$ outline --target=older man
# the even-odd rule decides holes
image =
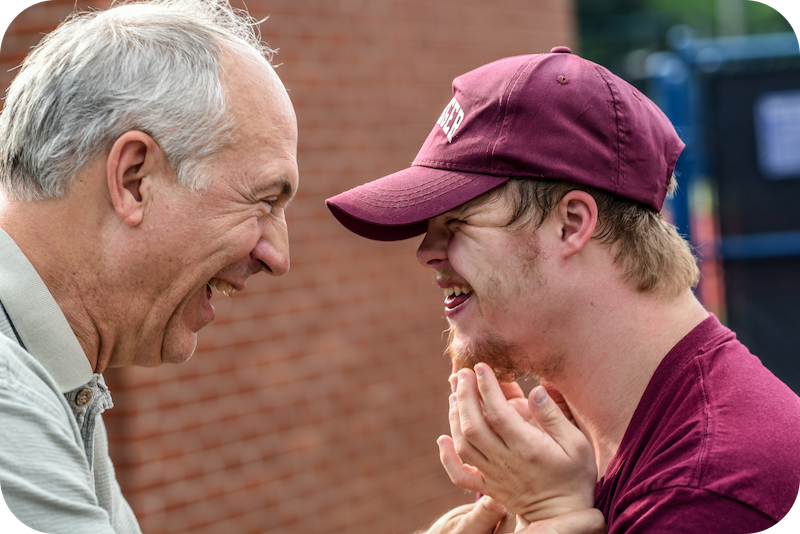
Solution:
[[[113,405],[101,374],[107,368],[129,365],[152,366],[186,361],[195,350],[197,331],[214,319],[212,287],[225,294],[244,289],[247,278],[262,271],[279,277],[290,268],[285,208],[298,187],[296,118],[286,91],[268,61],[270,53],[254,32],[255,22],[231,9],[226,0],[154,0],[71,17],[45,38],[27,58],[8,92],[0,123],[0,335],[0,486],[10,510],[27,525],[42,532],[132,533],[141,531],[115,480],[101,414]]]
[[[410,168],[328,199],[330,210],[348,229],[371,239],[394,240],[425,234],[416,256],[421,264],[433,270],[444,293],[444,312],[450,324],[449,352],[460,369],[451,379],[456,392],[450,399],[451,436],[438,439],[442,462],[455,483],[491,496],[544,533],[544,523],[595,507],[601,511],[611,533],[708,532],[745,533],[760,531],[779,521],[793,505],[800,483],[800,399],[761,364],[691,293],[699,275],[689,246],[659,212],[674,182],[673,171],[683,145],[671,124],[656,106],[633,87],[601,67],[558,47],[546,54],[505,58],[455,79],[453,96]],[[491,532],[493,516],[486,506],[474,505],[449,514],[434,526],[434,532]],[[551,386],[534,388],[526,402],[517,387],[499,385],[494,376],[509,379],[521,372],[535,372]],[[576,527],[574,523],[553,526],[558,533],[597,529],[589,523]],[[558,400],[581,433],[554,408]]]

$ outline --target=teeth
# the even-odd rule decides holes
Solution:
[[[464,294],[470,294],[472,290],[469,286],[450,286],[452,287],[443,288],[444,295],[445,299],[451,296],[458,296]]]
[[[215,288],[219,292],[229,297],[235,292],[235,288],[230,284],[220,279],[212,278],[208,283],[211,287]]]

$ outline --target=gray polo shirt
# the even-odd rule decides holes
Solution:
[[[11,238],[0,228],[0,489],[9,508],[25,525],[48,534],[86,532],[97,533],[140,534],[141,530],[131,508],[122,496],[108,452],[108,440],[101,413],[113,405],[102,376],[94,373],[84,352],[61,310],[34,268]]]

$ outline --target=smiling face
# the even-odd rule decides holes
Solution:
[[[437,283],[444,291],[445,314],[450,325],[449,353],[459,367],[472,367],[479,362],[486,362],[505,378],[512,378],[524,364],[524,368],[540,374],[558,362],[546,354],[544,342],[550,321],[547,312],[551,289],[547,282],[547,255],[533,226],[529,225],[519,228],[505,226],[512,216],[512,208],[504,194],[490,193],[429,221],[428,231],[416,255],[423,266],[435,269]]]
[[[296,118],[287,94],[276,74],[267,65],[246,57],[234,56],[223,60],[234,128],[232,139],[211,161],[205,172],[211,176],[208,184],[202,191],[192,191],[179,186],[174,180],[160,192],[155,192],[150,219],[144,218],[150,233],[152,265],[150,284],[155,286],[155,300],[150,302],[142,329],[141,345],[148,345],[132,363],[140,365],[157,365],[164,362],[178,363],[189,358],[196,347],[196,332],[214,319],[215,311],[211,304],[212,286],[225,293],[244,289],[248,277],[262,271],[275,276],[284,275],[289,270],[289,248],[285,209],[298,188]]]

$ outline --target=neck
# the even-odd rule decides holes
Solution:
[[[709,315],[688,289],[675,300],[666,301],[654,295],[641,293],[628,294],[624,306],[617,300],[607,302],[607,306],[593,305],[591,315],[584,315],[580,325],[571,325],[570,332],[582,332],[582,336],[569,338],[569,348],[564,352],[570,356],[556,377],[545,377],[562,393],[576,421],[593,446],[598,467],[598,476],[603,477],[610,462],[618,450],[628,426],[643,394],[656,369],[666,355],[679,341]]]
[[[101,373],[110,361],[112,343],[101,333],[103,329],[93,313],[97,306],[95,295],[102,283],[98,278],[102,270],[103,257],[97,257],[98,247],[85,246],[100,239],[101,217],[93,208],[68,196],[64,199],[29,202],[21,202],[2,193],[0,197],[0,224],[29,260],[61,309],[95,372]]]

